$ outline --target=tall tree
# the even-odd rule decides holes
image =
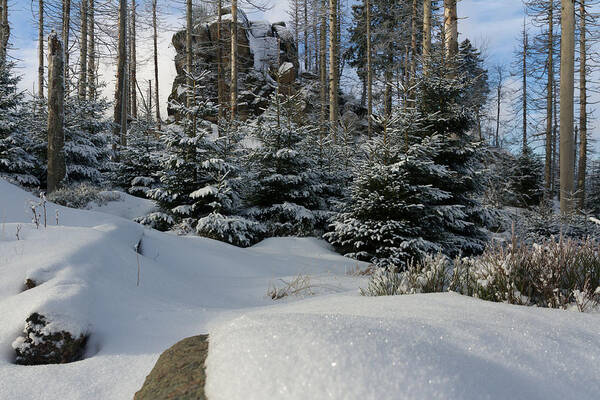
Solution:
[[[562,213],[567,213],[571,211],[572,207],[574,184],[574,165],[573,148],[574,140],[573,136],[574,132],[574,67],[575,45],[575,23],[574,0],[562,0],[561,21],[561,50],[560,105],[560,148],[559,152],[560,160],[560,208]]]
[[[427,74],[429,68],[429,64],[431,55],[432,35],[431,31],[432,27],[431,24],[432,8],[432,4],[431,0],[423,0],[423,43],[422,47],[423,69],[423,73]]]
[[[444,30],[445,36],[444,38],[445,54],[447,62],[452,62],[458,53],[458,28],[457,24],[458,20],[457,13],[457,0],[444,0]]]
[[[319,49],[320,73],[320,93],[321,111],[320,118],[321,128],[320,132],[323,137],[326,129],[326,124],[327,118],[326,114],[327,108],[327,89],[328,85],[327,78],[326,53],[327,27],[327,15],[326,0],[320,0],[321,2],[320,6],[321,12]]]
[[[97,73],[96,68],[96,50],[95,21],[95,0],[88,0],[88,73],[88,82],[89,98],[92,100],[96,100],[97,92],[97,81],[96,77]]]
[[[373,133],[373,91],[372,89],[373,75],[371,33],[371,5],[369,0],[365,0],[366,20],[366,41],[367,63],[367,98],[368,116],[367,114],[368,122],[368,137],[371,138]]]
[[[157,3],[158,0],[152,0],[152,17],[153,39],[153,54],[154,68],[155,90],[154,92],[155,96],[155,100],[156,114],[157,126],[160,131],[161,127],[161,117],[160,113],[159,90],[159,78],[158,55],[158,38]]]
[[[62,5],[62,42],[64,49],[64,67],[65,81],[64,79],[65,87],[65,94],[69,94],[69,77],[70,73],[69,66],[69,58],[70,50],[69,46],[70,28],[71,4],[71,0],[63,0]]]
[[[0,0],[0,60],[5,59],[7,50],[10,33],[10,27],[8,21],[8,0]]]
[[[133,118],[137,119],[138,115],[137,88],[137,54],[136,31],[136,25],[137,7],[136,0],[132,0],[131,11],[130,30],[131,34],[129,42],[130,44],[130,56],[131,60],[130,65],[130,75],[131,99],[131,113]]]
[[[187,107],[189,108],[193,106],[193,92],[192,90],[193,82],[192,78],[193,74],[193,61],[192,53],[193,55],[192,42],[193,18],[193,7],[192,0],[186,0],[186,52],[187,94]]]
[[[88,35],[88,4],[87,0],[81,0],[80,11],[80,27],[81,31],[80,44],[80,52],[79,69],[80,73],[78,85],[78,97],[85,100],[86,98],[88,78],[87,79],[88,47],[87,41]]]
[[[118,39],[117,70],[117,75],[115,95],[114,114],[114,123],[113,134],[114,138],[113,145],[113,150],[115,153],[115,157],[118,157],[117,150],[117,142],[126,147],[127,117],[127,30],[128,8],[127,0],[119,0]]]
[[[225,86],[223,74],[223,45],[221,36],[222,32],[222,0],[218,0],[217,7],[218,7],[217,12],[217,85],[218,107],[218,115],[219,121],[223,120],[224,116],[225,96],[224,94]]]
[[[579,122],[580,136],[579,159],[577,179],[577,186],[578,208],[582,210],[585,206],[585,187],[587,163],[587,72],[587,32],[586,21],[587,13],[585,0],[580,0],[580,5],[579,9],[580,15],[580,35],[579,39],[580,51],[580,64],[579,68],[580,78],[580,101]]]
[[[44,0],[39,0],[38,3],[38,68],[38,96],[43,99],[44,96],[44,32]]]
[[[237,29],[238,25],[237,12],[237,0],[232,0],[231,5],[231,11],[232,19],[230,35],[231,37],[231,67],[230,102],[230,117],[233,122],[237,117],[237,106],[238,84],[238,67],[237,63],[238,51]]]
[[[337,18],[338,12],[338,0],[329,0],[329,84],[329,122],[331,131],[333,134],[334,142],[338,139],[336,134],[338,118],[338,70],[339,66],[338,47],[338,34],[337,30],[338,24]]]
[[[66,169],[64,147],[65,136],[64,131],[64,80],[63,47],[56,33],[52,32],[49,37],[48,42],[48,71],[49,75],[48,82],[48,146],[47,153],[48,157],[47,172],[47,191],[50,193],[59,188],[65,178],[66,173]]]

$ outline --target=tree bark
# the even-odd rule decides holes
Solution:
[[[337,18],[337,0],[329,0],[329,60],[330,64],[329,69],[329,118],[330,128],[333,135],[334,144],[337,141],[338,104],[338,56],[337,51],[338,47],[337,30],[338,23]]]
[[[585,208],[585,187],[587,163],[587,33],[586,18],[587,14],[585,0],[580,0],[580,91],[580,107],[579,116],[580,132],[579,159],[577,179],[577,185],[578,207],[580,210]]]
[[[188,108],[193,106],[193,96],[192,89],[193,85],[192,78],[193,71],[192,62],[192,45],[193,15],[192,0],[187,0],[186,19],[186,53],[187,93],[187,106]]]
[[[523,126],[522,135],[522,151],[524,154],[527,150],[528,143],[527,130],[527,65],[527,57],[529,44],[528,40],[528,36],[526,30],[525,21],[524,19],[523,28],[523,40],[522,47],[523,45],[522,64],[522,84],[523,88],[522,109],[522,122]]]
[[[131,96],[132,101],[131,110],[132,116],[134,119],[138,119],[138,108],[137,93],[136,89],[137,85],[137,56],[136,29],[136,17],[137,9],[136,0],[132,0],[131,19],[131,35],[130,39],[131,59],[131,64],[130,68],[131,72],[130,78]]]
[[[152,0],[152,9],[153,31],[153,49],[154,67],[155,89],[155,97],[156,117],[158,130],[161,130],[161,116],[160,112],[159,91],[159,78],[158,55],[158,47],[157,40],[158,42],[157,25],[157,0]]]
[[[88,18],[87,1],[85,0],[81,0],[80,13],[81,13],[80,20],[81,26],[80,49],[80,58],[79,63],[80,73],[78,85],[78,95],[79,99],[85,100],[87,91],[87,56],[88,46],[87,41],[88,29],[87,24]]]
[[[8,0],[0,0],[0,61],[5,60],[7,51],[9,38],[10,34],[10,27],[8,21]]]
[[[117,158],[117,145],[120,141],[121,146],[126,146],[127,142],[126,136],[127,128],[127,20],[128,16],[127,5],[127,0],[120,0],[119,11],[119,33],[118,44],[117,67],[117,76],[115,96],[114,115],[114,127],[113,134],[114,136],[113,149]]]
[[[423,44],[422,48],[423,66],[423,72],[426,76],[429,70],[429,66],[431,54],[431,47],[432,43],[431,34],[431,12],[432,14],[431,5],[432,7],[431,0],[424,0],[423,3]]]
[[[48,147],[47,152],[48,156],[47,173],[47,192],[50,193],[61,187],[66,175],[66,168],[64,150],[64,69],[63,58],[64,56],[62,44],[54,32],[49,36],[48,43],[48,123],[47,127],[48,131]]]
[[[44,95],[44,0],[38,0],[38,11],[39,15],[38,24],[38,96],[43,99]]]
[[[304,40],[304,50],[305,48],[304,61],[305,71],[309,71],[310,52],[308,34],[309,27],[308,24],[308,7],[307,0],[304,0],[303,4],[304,6],[304,16],[303,14],[304,19],[303,23],[304,27],[303,26]]]
[[[456,0],[444,0],[444,15],[445,49],[446,59],[448,63],[453,63],[455,58],[458,53],[458,41],[457,18],[457,4]]]
[[[368,116],[367,114],[368,122],[368,134],[369,140],[372,136],[373,132],[372,116],[373,108],[372,76],[372,55],[371,32],[371,5],[369,0],[365,0],[366,20],[366,41],[367,63],[367,102]]]
[[[572,210],[574,185],[573,142],[574,116],[574,64],[575,42],[574,37],[575,27],[574,0],[562,0],[561,21],[561,68],[560,91],[560,148],[559,152],[560,160],[560,208],[562,213],[568,213]]]
[[[69,78],[70,74],[69,65],[69,58],[70,52],[69,46],[70,26],[71,4],[71,0],[63,0],[62,7],[62,40],[64,48],[64,71],[65,77],[64,81],[65,89],[65,94],[68,95],[69,91]]]
[[[321,111],[320,119],[321,125],[320,133],[322,137],[326,134],[327,111],[327,97],[328,85],[327,76],[326,55],[327,23],[326,0],[321,0],[320,9],[321,7],[320,36],[319,48],[320,76],[320,89]]]
[[[97,96],[96,65],[96,48],[95,25],[95,0],[88,0],[88,14],[89,18],[88,23],[88,31],[89,35],[88,42],[88,83],[89,97],[91,100],[95,100]]]
[[[411,55],[410,76],[411,88],[413,83],[416,78],[416,65],[418,53],[417,44],[417,20],[418,14],[417,0],[413,0],[412,6],[411,29]],[[411,94],[415,91],[411,90]]]
[[[222,0],[218,0],[217,21],[217,81],[218,111],[218,115],[219,121],[223,120],[224,116],[225,97],[224,92],[224,86],[225,88],[223,73],[223,47],[221,35],[222,23]]]
[[[552,2],[550,2],[548,8],[548,48],[547,70],[548,78],[547,77],[546,120],[545,157],[545,186],[547,194],[549,194],[552,188],[552,174],[553,164],[552,160],[553,156],[553,133],[552,129],[553,125],[553,118],[554,64],[553,43],[554,39],[553,26],[554,25],[553,16],[554,11]]]
[[[231,5],[231,9],[232,19],[230,35],[231,37],[231,73],[230,96],[230,117],[232,121],[236,120],[237,116],[238,73],[237,58],[237,49],[238,45],[237,40],[237,0],[232,0]]]

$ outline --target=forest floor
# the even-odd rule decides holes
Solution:
[[[164,350],[185,337],[210,333],[206,388],[208,399],[508,399],[596,399],[600,390],[600,315],[489,303],[451,293],[371,298],[359,296],[358,288],[366,286],[367,278],[357,273],[367,266],[337,255],[324,241],[308,238],[270,238],[246,250],[199,237],[181,237],[144,228],[129,220],[150,210],[153,204],[122,194],[121,199],[91,210],[75,210],[47,203],[45,228],[43,207],[37,206],[41,225],[32,224],[32,208],[40,199],[0,179],[0,399],[131,399]],[[84,360],[64,365],[15,366],[13,345],[32,311],[42,314],[52,321],[51,328],[90,335]],[[37,287],[24,291],[25,279],[33,280]]]

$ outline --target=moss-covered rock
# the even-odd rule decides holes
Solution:
[[[143,386],[134,396],[134,400],[152,400],[159,399],[170,400],[175,399],[179,400],[206,399],[204,388],[206,377],[204,364],[208,353],[208,335],[199,335],[182,340],[164,352],[159,358],[155,366],[147,377]]]

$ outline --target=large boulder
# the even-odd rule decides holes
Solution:
[[[290,65],[294,68],[286,68],[286,80],[291,84],[296,78],[299,68],[297,46],[291,33],[284,23],[271,24],[264,21],[249,21],[241,9],[238,13],[237,31],[238,47],[238,76],[239,112],[241,116],[255,115],[261,112],[261,107],[265,104],[264,100],[256,99],[257,95],[266,99],[274,91],[277,74],[281,65]],[[231,70],[231,34],[232,20],[229,7],[223,7],[220,34],[222,53],[221,61],[217,59],[219,25],[216,16],[211,16],[195,25],[192,37],[192,53],[195,67],[199,70],[204,70],[210,72],[198,84],[201,98],[217,103],[217,69],[220,61],[223,74],[224,90],[229,93]],[[185,70],[187,54],[186,34],[184,30],[174,34],[172,42],[176,51],[175,64],[177,73],[169,99],[185,105],[187,95]],[[169,116],[176,119],[180,117],[174,107],[168,107]],[[200,116],[206,119],[215,118],[208,116]]]
[[[205,362],[208,352],[208,335],[200,335],[185,339],[174,345],[163,353],[146,379],[141,389],[134,395],[134,400],[177,399],[181,400],[188,399],[205,399],[204,386],[206,381]]]

